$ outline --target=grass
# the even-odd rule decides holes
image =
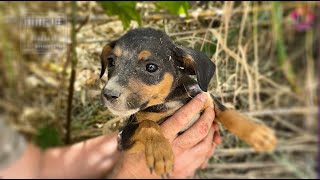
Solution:
[[[286,78],[292,87],[293,90],[297,89],[294,81],[295,79],[295,73],[294,75],[293,69],[289,60],[286,52],[286,48],[284,43],[283,36],[284,36],[282,27],[283,15],[283,11],[281,2],[277,1],[273,2],[272,3],[272,24],[273,28],[274,38],[277,54],[277,59],[278,63],[282,70]]]

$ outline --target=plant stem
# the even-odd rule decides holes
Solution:
[[[70,47],[71,51],[68,52],[71,53],[71,56],[69,56],[71,59],[71,75],[70,80],[68,101],[67,112],[66,134],[65,140],[65,144],[69,144],[70,143],[71,125],[72,117],[71,117],[73,93],[74,93],[74,85],[76,74],[77,58],[76,49],[75,51],[76,43],[77,43],[76,40],[76,13],[77,9],[76,4],[77,6],[76,1],[73,1],[71,2],[72,6],[72,19],[71,26],[72,24],[71,33],[71,43]]]
[[[289,61],[286,51],[283,36],[282,22],[283,10],[281,2],[277,1],[273,2],[272,3],[272,18],[273,30],[275,42],[275,47],[276,47],[278,63],[286,78],[290,84],[293,90],[295,91],[297,87],[296,88],[295,81],[295,75],[292,67]]]

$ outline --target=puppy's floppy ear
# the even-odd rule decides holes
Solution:
[[[100,55],[101,68],[100,77],[101,78],[103,76],[108,65],[108,61],[107,59],[111,52],[115,46],[117,41],[116,40],[109,43],[104,46],[102,51]]]
[[[190,75],[196,75],[198,83],[200,87],[203,91],[207,91],[208,85],[215,71],[215,65],[210,59],[207,55],[202,52],[198,51],[188,48],[180,46],[175,46],[174,45],[173,50],[176,56],[176,60],[178,64],[179,67],[183,69],[183,71]]]

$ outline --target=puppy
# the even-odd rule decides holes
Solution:
[[[140,28],[131,30],[117,40],[111,42],[104,47],[101,54],[101,71],[100,78],[104,75],[107,69],[108,80],[101,93],[104,105],[115,115],[122,116],[130,116],[126,124],[120,131],[120,136],[119,147],[127,153],[132,153],[144,150],[147,166],[159,175],[163,175],[171,173],[173,169],[174,155],[171,146],[161,131],[159,125],[167,119],[182,106],[188,102],[196,95],[201,92],[206,92],[210,81],[215,71],[215,65],[204,53],[188,48],[177,45],[162,31],[149,28]],[[207,104],[213,102],[216,120],[220,123],[232,133],[253,147],[256,151],[260,152],[273,150],[276,144],[276,138],[273,131],[264,125],[256,123],[234,110],[227,108],[212,95],[208,93],[209,99]],[[181,133],[195,123],[198,117],[190,123]]]

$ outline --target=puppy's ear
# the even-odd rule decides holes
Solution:
[[[117,40],[113,41],[109,43],[104,46],[102,51],[100,55],[101,68],[100,77],[101,78],[103,76],[108,65],[108,61],[107,59],[111,52],[114,48],[116,44]]]
[[[207,55],[202,52],[191,49],[190,48],[174,46],[173,50],[176,56],[175,58],[177,62],[180,69],[186,73],[190,75],[196,75],[198,83],[201,89],[206,92],[208,87],[208,85],[215,71],[215,65],[210,59]]]

